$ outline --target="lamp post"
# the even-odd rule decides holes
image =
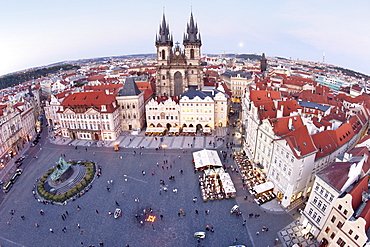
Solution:
[[[165,153],[165,148],[168,146],[166,145],[161,145],[161,146],[163,150],[164,156],[166,156]]]

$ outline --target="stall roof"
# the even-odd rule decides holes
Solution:
[[[196,132],[196,127],[184,127],[183,130],[183,132]]]
[[[203,130],[203,132],[211,132],[212,128],[211,130],[211,127],[204,127]]]
[[[178,127],[170,127],[169,133],[170,132],[179,132],[180,128]]]
[[[270,190],[274,188],[274,184],[271,182],[268,182],[264,183],[254,186],[254,190],[255,190],[257,194],[262,193],[266,191]]]
[[[160,133],[165,131],[165,128],[163,127],[148,127],[146,130],[146,132],[159,132]]]
[[[217,152],[218,151],[212,150],[200,150],[202,151],[193,152],[193,157],[196,169],[203,167],[210,166],[215,166],[222,167],[222,164]]]

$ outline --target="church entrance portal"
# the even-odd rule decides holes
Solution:
[[[178,70],[174,75],[174,96],[179,96],[183,93],[182,91],[183,85],[182,76],[180,72]]]

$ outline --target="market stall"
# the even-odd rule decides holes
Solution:
[[[216,150],[201,150],[193,153],[193,161],[194,167],[196,171],[203,171],[203,175],[199,177],[199,184],[203,201],[235,197],[236,191],[233,183],[229,174],[224,171],[221,161]]]
[[[181,136],[182,135],[189,135],[194,136],[196,132],[196,128],[194,127],[184,127],[182,130]]]
[[[169,132],[168,130],[168,135],[172,136],[175,135],[177,136],[177,134],[178,136],[180,132],[180,128],[178,127],[170,127]]]
[[[145,134],[147,136],[155,136],[160,135],[160,136],[165,134],[167,129],[163,127],[147,127]]]
[[[243,185],[254,197],[257,204],[262,204],[276,198],[276,195],[273,193],[274,185],[272,182],[266,182],[265,176],[260,168],[253,166],[251,162],[246,156],[242,155],[235,155],[235,161],[239,168],[243,181]]]
[[[222,164],[217,152],[218,151],[212,150],[202,150],[193,153],[193,162],[196,170],[203,170],[209,168],[218,167],[222,167]]]

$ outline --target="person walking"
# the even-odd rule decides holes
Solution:
[[[51,228],[48,230],[52,233],[54,233],[52,228]]]
[[[96,210],[96,213],[99,214],[99,212],[100,211]]]

